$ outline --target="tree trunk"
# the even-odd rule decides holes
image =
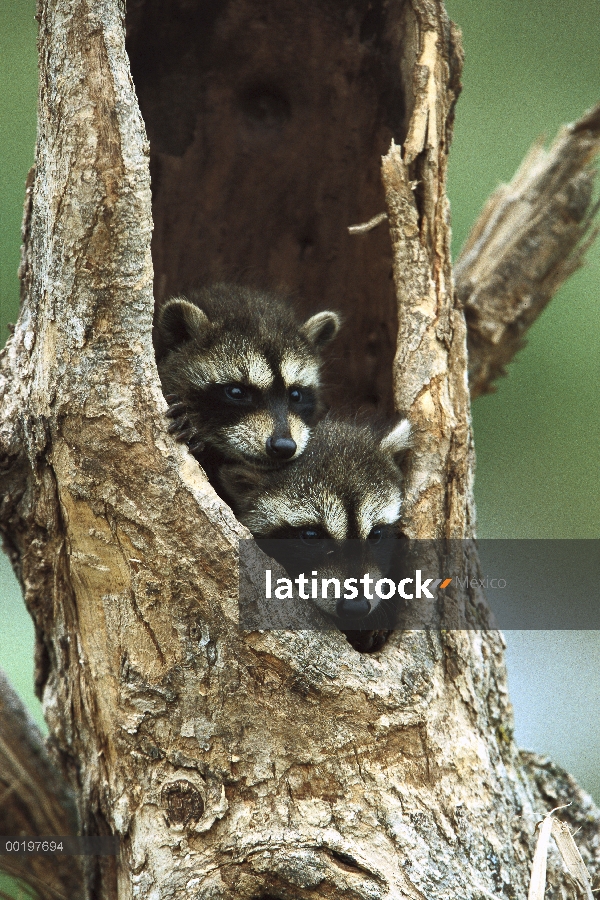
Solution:
[[[571,797],[573,787],[535,761],[522,762],[514,743],[499,632],[396,632],[380,653],[369,657],[353,650],[340,632],[307,631],[242,632],[237,626],[238,540],[249,535],[213,490],[193,457],[167,435],[151,339],[154,282],[158,302],[197,279],[228,278],[287,286],[312,306],[338,307],[349,319],[337,361],[330,369],[331,401],[408,412],[418,434],[406,477],[405,534],[418,538],[473,536],[473,463],[464,314],[452,291],[445,163],[461,67],[460,40],[438,0],[348,3],[236,0],[198,4],[133,0],[128,11],[129,71],[122,6],[117,0],[46,0],[40,4],[40,96],[37,156],[25,213],[21,315],[0,363],[2,530],[37,630],[37,677],[55,758],[78,798],[83,834],[118,834],[119,857],[100,857],[86,868],[83,896],[92,898],[332,898],[525,896],[538,814],[552,792]],[[386,202],[391,225],[357,238],[346,228],[381,211]],[[586,820],[590,848],[599,822],[581,799],[570,815]],[[240,577],[261,589],[250,559]]]

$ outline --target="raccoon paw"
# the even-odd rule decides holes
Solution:
[[[187,445],[190,452],[197,453],[203,450],[205,445],[197,431],[192,427],[187,414],[187,406],[177,395],[171,394],[164,397],[170,405],[166,413],[166,417],[174,420],[167,429],[168,433],[173,435],[176,441]]]
[[[187,412],[187,407],[185,403],[177,401],[169,406],[169,408],[165,414],[167,418],[178,418]]]
[[[180,440],[180,435],[190,428],[190,423],[187,417],[187,406],[176,394],[168,394],[165,398],[169,404],[169,407],[165,414],[166,418],[175,420],[168,426],[168,433],[176,436],[176,440]]]
[[[167,429],[168,433],[174,435],[176,440],[181,440],[182,436],[188,432],[191,428],[189,420],[186,415],[172,422]]]

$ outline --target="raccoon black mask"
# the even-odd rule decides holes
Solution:
[[[400,462],[410,444],[410,424],[406,419],[380,434],[369,427],[350,422],[324,419],[315,427],[302,457],[291,466],[270,472],[246,466],[225,465],[219,474],[222,487],[241,522],[246,525],[256,538],[296,538],[308,549],[295,557],[296,574],[318,568],[320,576],[340,579],[370,572],[378,579],[386,574],[391,555],[390,542],[400,517],[402,501]],[[363,595],[351,600],[328,598],[312,601],[328,615],[342,619],[363,618],[374,612],[379,602],[377,595],[368,600]],[[283,540],[278,546],[284,554],[281,558],[271,551],[291,574]],[[357,543],[336,551],[335,545],[349,540]],[[324,548],[325,558],[317,559],[320,543]]]
[[[169,430],[185,441],[207,469],[210,478],[222,460],[239,460],[265,466],[276,466],[299,457],[305,448],[312,427],[321,413],[320,384],[321,350],[336,336],[341,321],[335,312],[323,311],[300,323],[289,305],[275,295],[231,285],[218,284],[168,301],[161,310],[157,326],[157,351],[158,369],[164,393],[171,405],[168,413],[175,421]]]

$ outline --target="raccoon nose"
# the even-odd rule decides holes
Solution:
[[[356,619],[366,617],[370,611],[371,606],[368,600],[364,597],[359,599],[353,600],[343,599],[339,600],[336,606],[336,612],[338,617],[342,619]]]
[[[270,457],[283,460],[288,460],[296,453],[297,446],[294,440],[290,438],[273,437],[269,437],[266,442],[266,447],[267,453]]]

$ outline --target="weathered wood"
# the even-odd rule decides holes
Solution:
[[[9,683],[4,673],[0,669],[0,834],[16,837],[63,836],[77,834],[77,819],[74,798],[50,759],[40,732]],[[78,859],[47,854],[23,855],[8,852],[0,857],[0,868],[28,884],[42,900],[77,900],[83,896],[83,874]]]
[[[468,325],[469,373],[472,398],[492,391],[494,381],[505,373],[505,367],[523,345],[526,331],[540,315],[560,286],[582,264],[586,251],[599,233],[594,221],[598,206],[594,198],[595,170],[591,165],[600,150],[600,104],[562,131],[547,152],[540,141],[533,146],[510,184],[501,186],[492,194],[463,247],[455,268],[457,294],[464,307]]]
[[[97,898],[331,898],[524,896],[540,801],[512,741],[512,716],[506,690],[502,638],[497,632],[396,633],[380,653],[370,657],[355,652],[339,632],[290,631],[244,633],[237,627],[238,539],[248,535],[216,495],[193,458],[168,436],[151,342],[152,292],[150,181],[148,147],[125,52],[122,7],[118,0],[47,0],[40,5],[40,121],[35,176],[24,228],[23,303],[15,331],[0,359],[0,523],[37,629],[37,679],[57,761],[77,797],[82,828],[89,834],[115,833],[121,840],[120,855],[86,870],[86,896]],[[384,161],[400,331],[393,374],[396,404],[410,411],[419,428],[407,476],[406,529],[414,537],[470,536],[472,529],[472,448],[466,375],[465,323],[453,300],[445,190],[446,153],[460,70],[459,40],[436,0],[375,4],[364,42],[388,35],[401,95],[403,159],[394,147]],[[246,16],[231,16],[240,6],[214,5],[216,40],[235,48],[235,27],[247,54]],[[289,40],[322,22],[322,4],[286,6],[280,27]],[[280,166],[235,201],[246,224],[263,194],[281,196]],[[335,204],[319,211],[326,233],[364,218],[354,214],[346,221]],[[240,576],[259,598],[259,555],[245,563]],[[155,207],[159,230],[168,228],[161,209],[172,201],[159,177]],[[230,153],[216,129],[207,136],[211,158]],[[142,28],[147,8],[132,3],[132,28]],[[358,4],[349,11],[348,45],[354,46]],[[181,258],[197,251],[177,226]],[[155,58],[158,71],[182,50],[176,41],[170,58]],[[386,266],[393,260],[390,247],[380,254]],[[319,293],[329,290],[312,270]]]
[[[524,345],[526,333],[567,278],[583,264],[586,251],[596,238],[599,230],[594,223],[599,207],[594,198],[596,171],[593,164],[600,149],[600,105],[574,123],[564,128],[548,151],[543,150],[543,141],[536,142],[509,185],[502,185],[492,194],[463,247],[454,270],[457,296],[464,307],[467,325],[468,365],[471,400],[495,390],[494,380],[506,374],[506,366]],[[367,222],[348,227],[351,234],[366,234],[390,219],[387,213],[381,213]],[[412,290],[402,266],[397,264],[396,280],[401,279],[404,289]]]

